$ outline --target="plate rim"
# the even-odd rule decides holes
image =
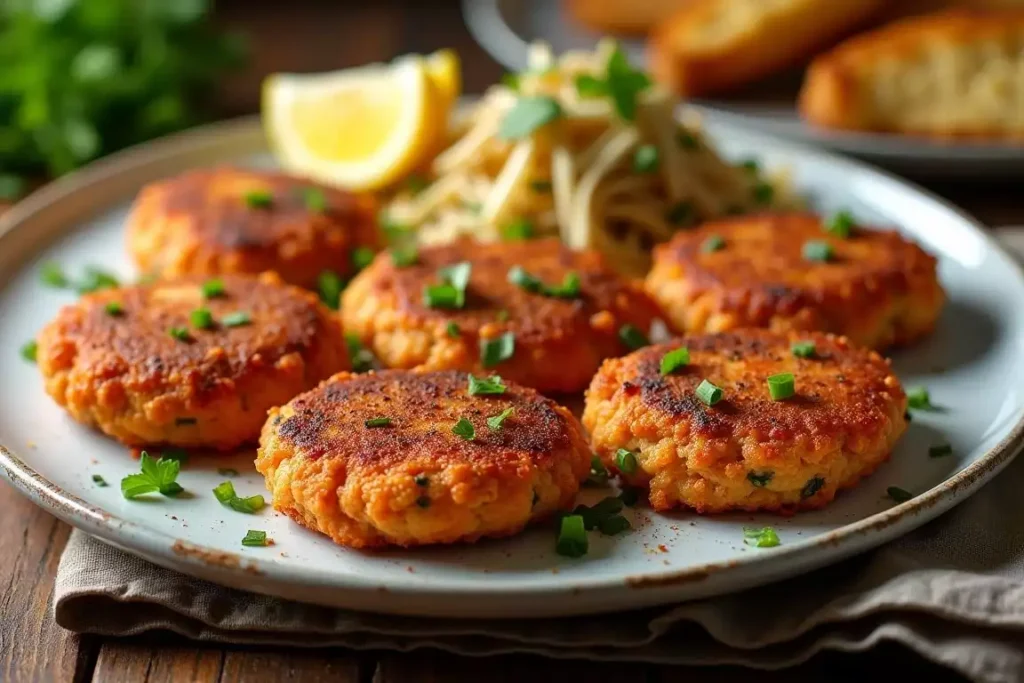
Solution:
[[[294,588],[329,588],[336,592],[320,603],[340,607],[359,600],[340,599],[384,590],[394,598],[370,606],[373,611],[431,616],[479,616],[479,611],[445,613],[440,610],[403,610],[399,603],[403,597],[452,598],[483,597],[494,599],[502,589],[486,589],[454,583],[382,585],[379,581],[360,576],[342,577],[313,570],[282,567],[263,560],[190,542],[90,504],[41,476],[10,448],[0,443],[0,476],[39,506],[104,541],[170,569],[232,587],[294,599]],[[678,596],[686,585],[709,576],[758,568],[770,578],[708,593],[728,593],[796,573],[801,569],[832,563],[900,536],[960,503],[1006,466],[1024,445],[1024,416],[1005,428],[1004,438],[964,469],[907,502],[808,539],[790,543],[766,553],[746,555],[723,564],[705,563],[701,565],[581,581],[571,587],[555,584],[532,586],[524,592],[537,599],[568,593],[606,595],[611,591],[643,587],[628,604],[639,607],[692,599],[701,595]],[[0,217],[0,244],[8,242],[20,227],[66,198],[102,181],[131,176],[131,170],[206,149],[222,149],[221,155],[237,146],[242,153],[254,153],[253,143],[264,145],[258,115],[210,124],[123,150],[42,187]],[[755,133],[772,147],[806,158],[827,162],[904,188],[954,214],[985,243],[986,247],[1015,272],[1020,287],[1024,290],[1024,269],[979,223],[957,207],[917,185],[863,163],[785,139]],[[582,614],[622,609],[577,601],[571,606],[562,605],[543,616]],[[708,120],[710,128],[750,135],[749,129]],[[810,552],[818,545],[838,548],[832,555]],[[45,236],[27,250],[37,254],[48,241]],[[70,233],[65,221],[55,234]],[[511,612],[491,616],[505,617],[528,616]],[[0,279],[0,287],[6,287],[9,273]]]

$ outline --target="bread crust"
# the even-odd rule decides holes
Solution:
[[[695,2],[697,0],[644,0],[637,2],[618,0],[565,0],[563,4],[566,10],[575,20],[596,31],[642,35],[647,33],[682,7]]]

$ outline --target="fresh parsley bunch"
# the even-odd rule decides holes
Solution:
[[[209,0],[3,0],[0,4],[0,146],[0,198],[14,198],[23,191],[25,177],[57,176],[116,149],[191,126],[200,120],[206,94],[225,69],[240,64],[244,50],[238,37],[219,33],[209,22]]]

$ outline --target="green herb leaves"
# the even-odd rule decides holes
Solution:
[[[807,359],[814,358],[816,355],[816,346],[814,342],[808,341],[802,341],[800,342],[794,342],[791,346],[791,352],[795,357]]]
[[[581,281],[577,272],[570,272],[565,275],[561,284],[553,286],[545,284],[541,279],[529,273],[519,266],[513,266],[508,272],[508,281],[531,293],[536,293],[555,298],[574,298],[580,295]]]
[[[226,292],[225,286],[222,280],[218,278],[214,278],[206,281],[201,286],[201,292],[204,298],[209,299],[221,297],[225,296]]]
[[[338,310],[340,306],[340,300],[342,292],[344,288],[344,281],[340,275],[334,271],[330,270],[324,270],[318,275],[317,282],[317,289],[320,300],[329,308],[333,310]]]
[[[562,116],[562,108],[556,99],[548,96],[534,96],[530,97],[520,97],[512,108],[505,116],[499,125],[498,136],[506,140],[516,140],[529,136],[536,130]]]
[[[780,540],[776,532],[772,527],[754,528],[745,527],[743,531],[744,535],[744,543],[760,548],[765,548],[774,547],[780,545]]]
[[[463,417],[459,419],[457,423],[452,428],[452,433],[468,441],[473,441],[475,438],[475,427],[469,420]]]
[[[509,418],[515,411],[514,407],[510,407],[497,414],[489,417],[486,420],[486,424],[491,431],[497,431],[501,429],[505,420]]]
[[[439,274],[442,280],[442,284],[436,285],[428,285],[424,291],[424,304],[431,308],[454,309],[462,309],[465,305],[466,293],[472,269],[471,263],[465,261],[440,269]]]
[[[266,532],[261,530],[248,530],[241,542],[243,546],[254,547],[264,547],[270,544],[269,543]]]
[[[24,360],[35,363],[37,360],[38,344],[35,340],[31,340],[22,345],[20,350],[20,354]]]
[[[618,335],[620,340],[629,350],[636,350],[648,345],[650,343],[647,336],[640,330],[632,324],[626,324],[619,328]]]
[[[480,344],[480,352],[481,362],[484,368],[491,368],[510,358],[514,355],[515,347],[515,340],[514,333],[510,332],[506,332],[498,337],[490,339],[481,339]]]
[[[617,44],[606,62],[603,78],[591,75],[580,75],[574,80],[578,96],[586,98],[607,96],[611,99],[615,111],[621,119],[632,122],[636,117],[636,112],[639,95],[651,85],[651,79],[644,73],[633,68],[621,48]]]
[[[820,262],[830,262],[834,257],[834,249],[829,243],[821,241],[807,241],[802,248],[802,255],[805,261]]]
[[[157,492],[165,496],[172,497],[181,493],[184,489],[175,481],[180,471],[180,463],[177,459],[160,458],[155,460],[150,457],[147,452],[143,451],[140,457],[140,463],[141,473],[132,474],[128,475],[121,480],[121,488],[122,494],[126,499],[131,500],[145,494]]]
[[[687,365],[690,361],[690,354],[688,348],[683,347],[670,351],[664,354],[660,362],[660,375],[666,376]]]
[[[915,410],[930,411],[935,410],[935,406],[931,403],[929,391],[923,387],[915,387],[907,390],[908,407]]]
[[[470,374],[468,380],[468,392],[471,396],[482,395],[500,395],[505,393],[506,388],[501,377],[496,375],[484,378],[479,378]]]

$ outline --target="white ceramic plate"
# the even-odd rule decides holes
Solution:
[[[889,464],[826,509],[789,518],[742,514],[706,517],[685,513],[658,515],[643,507],[631,512],[637,531],[612,538],[591,534],[592,552],[578,561],[556,556],[552,529],[536,529],[514,539],[437,549],[367,553],[348,551],[268,510],[251,517],[219,506],[210,490],[223,479],[216,469],[230,466],[243,472],[234,482],[242,495],[264,491],[252,467],[252,453],[188,461],[179,480],[193,496],[128,502],[120,494],[118,480],[139,467],[123,447],[73,422],[45,395],[36,367],[20,358],[19,349],[71,296],[40,285],[39,264],[52,259],[74,272],[89,264],[100,264],[132,278],[123,243],[123,222],[129,201],[143,184],[190,168],[218,163],[270,165],[256,121],[242,121],[206,128],[117,155],[42,189],[0,220],[0,472],[38,504],[104,540],[162,565],[227,585],[316,603],[406,614],[496,617],[559,615],[631,608],[734,591],[806,571],[884,542],[925,522],[969,495],[1010,460],[1024,432],[1024,279],[1013,261],[970,219],[925,193],[864,166],[712,121],[708,131],[730,157],[758,156],[767,167],[790,167],[794,180],[821,208],[851,207],[862,220],[898,226],[941,257],[940,273],[951,297],[935,336],[896,357],[895,369],[908,385],[926,384],[944,413],[917,414]],[[754,549],[743,545],[743,526],[776,526],[783,544],[775,549]],[[244,548],[239,541],[249,528],[266,529],[277,544],[267,548]],[[884,493],[893,484],[921,495],[896,507]],[[955,455],[931,460],[928,447],[949,440]],[[104,489],[92,482],[96,473],[111,484]]]
[[[1012,177],[1013,173],[1024,172],[1024,148],[1018,146],[962,142],[942,143],[904,136],[824,130],[807,125],[797,115],[794,104],[802,77],[800,72],[789,72],[731,95],[728,99],[696,100],[691,103],[698,109],[715,114],[717,120],[736,124],[799,141],[815,143],[898,171],[924,177],[975,177],[979,175]],[[577,23],[566,13],[560,0],[462,0],[466,22],[474,37],[492,56],[507,68],[518,71],[526,68],[526,54],[529,43],[539,40],[549,43],[557,54],[572,49],[591,49],[601,35]],[[623,38],[621,43],[635,62],[641,64],[645,61],[643,39]]]

